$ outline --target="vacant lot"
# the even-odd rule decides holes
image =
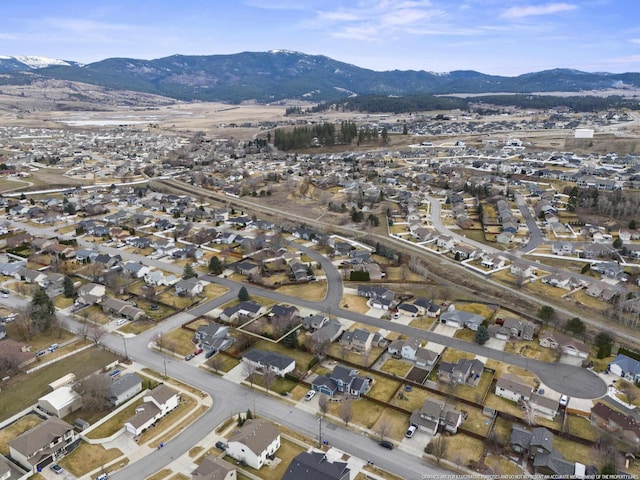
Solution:
[[[5,419],[23,409],[27,405],[35,404],[39,398],[49,392],[48,384],[68,373],[74,373],[78,380],[103,368],[117,359],[114,354],[97,348],[90,348],[29,374],[21,374],[12,378],[3,384],[2,399],[0,403],[0,419]]]
[[[311,282],[304,284],[283,286],[277,289],[276,292],[300,298],[311,301],[320,301],[326,296],[327,288],[327,281],[317,281],[315,282]]]

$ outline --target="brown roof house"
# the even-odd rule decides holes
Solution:
[[[75,449],[79,443],[80,439],[71,425],[55,417],[51,417],[40,424],[16,437],[8,442],[11,458],[30,471],[36,472],[49,464],[58,460]]]
[[[229,438],[227,445],[226,454],[235,459],[255,469],[259,469],[270,461],[275,456],[275,452],[280,448],[280,431],[271,423],[261,419],[249,419]]]
[[[543,347],[558,350],[561,354],[566,355],[575,356],[586,359],[588,356],[590,351],[589,347],[584,344],[584,342],[558,332],[544,331],[539,334],[539,344]]]
[[[458,428],[463,422],[463,414],[455,409],[452,405],[447,404],[443,401],[426,399],[421,408],[413,412],[410,418],[410,423],[417,426],[421,430],[433,435],[437,432],[439,426],[443,426],[446,431],[455,434]]]
[[[228,462],[214,455],[209,455],[203,459],[201,463],[191,474],[192,480],[237,480],[237,474],[236,467]]]
[[[136,407],[136,413],[126,421],[124,425],[127,431],[135,435],[139,435],[142,433],[171,411],[178,407],[180,402],[180,393],[163,384],[160,384],[143,397],[143,403]]]
[[[599,402],[591,409],[591,421],[604,430],[612,433],[631,442],[636,445],[640,444],[640,424],[636,422],[633,417],[613,410],[604,404]]]

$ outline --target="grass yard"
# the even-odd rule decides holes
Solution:
[[[556,415],[552,421],[547,418],[542,416],[535,416],[535,422],[537,425],[558,430],[562,430],[562,419],[561,415]]]
[[[175,294],[174,290],[169,290],[162,293],[158,296],[159,301],[164,304],[173,306],[176,309],[181,310],[186,308],[192,305],[198,298],[198,297],[179,296]]]
[[[38,416],[34,414],[28,414],[18,420],[10,425],[0,430],[0,454],[7,456],[9,453],[9,449],[7,442],[28,430],[33,428],[44,421]]]
[[[590,296],[586,294],[585,290],[579,290],[572,295],[572,297],[575,302],[588,308],[599,312],[603,312],[610,306],[607,303]]]
[[[310,301],[320,301],[325,298],[327,291],[327,281],[315,281],[301,284],[282,286],[275,290],[278,293],[292,296]]]
[[[290,392],[297,386],[297,382],[286,378],[276,377],[276,378],[269,388],[270,391],[281,394],[285,394]],[[254,374],[253,384],[266,388],[263,375],[258,374]]]
[[[491,306],[483,304],[475,303],[460,303],[455,306],[456,309],[480,315],[487,319],[492,317],[496,310],[496,306]]]
[[[117,330],[123,333],[137,335],[142,333],[151,328],[155,327],[157,324],[156,322],[148,320],[141,320],[137,321],[128,321],[122,326]]]
[[[578,437],[593,441],[597,440],[601,435],[598,429],[587,419],[583,417],[574,415],[567,415],[566,420],[569,433],[570,433]]]
[[[154,474],[148,477],[146,477],[146,480],[161,480],[167,477],[174,472],[170,469],[166,468],[160,470]]]
[[[291,390],[290,394],[291,398],[296,401],[300,401],[304,397],[308,390],[307,386],[301,385],[297,385]]]
[[[458,397],[480,403],[488,391],[491,387],[492,373],[484,371],[481,376],[480,381],[476,387],[465,385],[458,385],[455,387],[454,394]]]
[[[229,291],[229,289],[220,285],[211,283],[205,286],[202,293],[206,296],[207,300],[211,300],[219,297],[223,295]]]
[[[82,319],[86,319],[91,322],[96,322],[100,324],[104,325],[108,324],[111,319],[98,305],[92,305],[81,310],[75,315]]]
[[[430,330],[433,326],[437,319],[428,317],[418,317],[410,321],[409,325],[413,327],[418,328],[425,330]]]
[[[499,476],[512,475],[516,475],[521,476],[523,472],[521,467],[512,461],[505,457],[491,454],[488,454],[485,458],[485,465],[491,469],[491,474]]]
[[[497,442],[501,445],[508,445],[511,433],[512,423],[502,418],[498,417],[494,423],[493,428],[491,432]]]
[[[240,360],[230,356],[222,354],[216,354],[216,357],[222,359],[221,365],[219,367],[219,371],[226,373],[228,372],[240,363]],[[215,360],[212,361],[213,356],[204,363],[210,368],[212,368],[212,364],[217,361]]]
[[[563,288],[555,287],[544,284],[540,281],[535,281],[526,283],[526,290],[535,295],[539,296],[543,298],[548,298],[556,300],[559,300],[570,291]]]
[[[184,474],[179,472],[172,476],[169,480],[190,480],[190,477]]]
[[[461,359],[475,359],[475,354],[462,351],[451,348],[446,348],[443,353],[441,357],[441,362],[457,363]]]
[[[195,346],[192,341],[193,336],[193,332],[182,328],[177,328],[163,335],[165,344],[164,349],[171,351],[183,356],[189,354],[194,350]]]
[[[361,354],[344,349],[339,343],[332,343],[327,350],[328,354],[336,358],[344,360],[360,366],[369,367],[382,352],[382,349],[378,347],[372,347],[367,355]]]
[[[93,348],[89,348],[69,357],[62,359],[47,367],[36,371],[28,375],[20,374],[3,383],[2,392],[2,402],[0,402],[0,420],[7,418],[23,409],[27,405],[35,404],[39,398],[49,392],[48,384],[55,380],[60,378],[68,373],[74,373],[80,379],[103,368],[117,359],[115,355],[104,350]]]
[[[358,313],[364,314],[369,311],[369,307],[367,304],[367,298],[356,295],[350,294],[344,294],[341,303],[342,307],[350,311]]]
[[[454,338],[469,342],[475,342],[476,334],[477,333],[467,328],[463,328],[457,330],[454,335]]]
[[[482,410],[480,408],[476,408],[460,403],[456,404],[456,409],[460,411],[465,411],[467,414],[467,419],[463,422],[462,427],[470,431],[486,437],[489,433],[491,425],[490,419],[482,414]]]
[[[91,439],[97,439],[109,437],[115,433],[123,427],[126,420],[135,414],[135,410],[138,405],[142,403],[142,399],[140,399],[128,405],[118,413],[93,430],[92,430],[85,435]]]
[[[80,477],[95,469],[99,468],[116,459],[123,456],[123,452],[116,448],[106,449],[101,445],[93,445],[83,442],[70,454],[61,460],[59,464],[74,475]]]
[[[499,397],[492,393],[488,393],[484,406],[503,412],[508,413],[515,416],[519,418],[523,418],[523,414],[522,410],[516,403],[503,398]]]
[[[446,448],[444,458],[456,464],[467,466],[472,462],[477,462],[481,459],[484,452],[484,443],[481,441],[459,433],[452,437],[446,437]]]
[[[374,379],[373,386],[367,394],[371,397],[384,402],[389,402],[402,385],[402,383],[398,380],[392,380],[368,371],[366,374]]]
[[[380,436],[380,432],[382,429],[386,430],[384,436],[386,439],[391,438],[397,441],[401,441],[405,434],[409,425],[409,415],[404,414],[388,408],[382,414],[372,429],[372,430],[376,435],[379,440]]]
[[[306,449],[282,437],[280,447],[275,454],[280,461],[274,468],[264,467],[259,470],[256,470],[250,467],[242,467],[248,472],[265,480],[280,480],[284,474],[293,458],[306,450]]]
[[[538,343],[524,340],[514,342],[510,341],[506,342],[504,352],[513,353],[520,356],[534,359],[549,363],[553,363],[557,362],[558,356],[554,350],[540,346]]]
[[[402,378],[406,377],[407,374],[411,369],[413,365],[409,362],[404,360],[390,358],[384,362],[381,368],[382,371],[396,376]]]
[[[403,409],[411,411],[421,408],[427,398],[438,399],[442,398],[434,394],[418,388],[414,388],[411,392],[403,392],[402,400],[396,396],[391,399],[390,403]]]
[[[207,411],[208,407],[201,405],[194,409],[195,405],[195,400],[191,399],[192,403],[189,400],[160,420],[160,425],[164,430],[155,429],[146,431],[141,437],[141,442],[147,440],[157,434],[161,434],[162,438],[149,443],[149,446],[156,448],[160,442],[165,442],[173,438],[179,434],[188,426],[195,421]],[[146,440],[144,437],[145,433],[150,435]]]
[[[380,416],[385,409],[383,406],[364,399],[352,400],[352,418],[349,423],[371,429],[378,420]],[[343,402],[330,402],[329,407],[328,414],[333,415],[336,419],[338,421],[344,424],[339,415],[340,409]]]
[[[562,454],[564,459],[573,462],[579,462],[585,465],[593,464],[593,451],[591,447],[576,443],[566,439],[561,438],[556,435],[553,441],[553,446]]]
[[[74,298],[67,298],[63,296],[65,295],[58,295],[54,300],[54,304],[56,308],[62,309],[70,307],[74,302]]]
[[[532,388],[536,386],[537,378],[535,374],[525,369],[492,359],[488,359],[485,365],[485,367],[495,370],[495,377],[498,378],[507,374],[511,374],[516,375],[519,379],[519,383],[525,384],[531,386]]]

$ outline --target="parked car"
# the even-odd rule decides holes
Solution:
[[[126,324],[126,320],[125,318],[121,318],[116,321],[116,325],[118,325],[119,326],[124,324],[125,322]]]
[[[46,354],[48,352],[45,350],[40,350],[35,353],[36,357],[38,357]]]
[[[189,361],[194,358],[195,355],[192,353],[189,354],[184,357],[185,361]]]
[[[417,428],[416,425],[410,425],[410,426],[405,434],[405,437],[410,438],[412,438]]]
[[[48,349],[50,352],[54,352],[55,350],[59,348],[59,344],[55,343],[48,347]]]
[[[392,450],[394,447],[392,442],[385,440],[379,442],[379,445],[387,449]]]
[[[50,469],[56,473],[57,474],[61,474],[65,471],[64,470],[61,466],[56,463],[50,465]]]
[[[226,450],[226,443],[222,441],[217,441],[215,445],[215,447],[222,450]]]
[[[194,356],[197,355],[201,354],[203,351],[203,349],[202,348],[198,348],[193,352]]]
[[[315,390],[309,390],[304,397],[305,401],[309,401],[315,396],[316,392]]]
[[[563,406],[567,406],[568,401],[568,397],[565,395],[561,395],[559,402],[560,405]]]
[[[96,480],[106,480],[108,477],[108,473],[102,473],[96,477]]]
[[[159,309],[159,306],[157,304],[153,304],[149,306],[150,310],[155,311]]]

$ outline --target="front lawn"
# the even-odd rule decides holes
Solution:
[[[327,281],[315,281],[301,284],[283,286],[276,289],[277,293],[288,295],[310,301],[320,301],[325,298],[327,290]]]
[[[59,462],[62,467],[78,477],[85,475],[91,471],[104,466],[108,463],[122,456],[123,452],[116,448],[106,449],[101,445],[93,445],[82,442],[74,451]]]
[[[370,308],[367,304],[367,298],[352,294],[344,294],[341,301],[341,305],[344,309],[358,313],[364,314],[367,313]]]
[[[296,363],[296,369],[303,372],[307,371],[310,361],[314,358],[313,354],[292,348],[287,348],[279,344],[264,339],[257,342],[253,345],[253,348],[259,350],[276,352],[294,359]]]
[[[386,408],[375,424],[372,429],[376,437],[380,440],[380,431],[385,430],[384,438],[391,438],[397,441],[401,441],[405,434],[409,425],[409,415],[404,414],[392,409]]]
[[[506,342],[504,352],[513,353],[522,357],[531,358],[549,363],[554,363],[558,361],[558,356],[554,350],[540,346],[538,343],[530,341],[523,340],[512,342],[513,341]]]
[[[491,387],[491,382],[493,375],[489,372],[483,370],[480,381],[476,387],[465,385],[457,385],[454,390],[454,394],[458,397],[472,401],[479,404],[485,396],[487,392]]]
[[[463,434],[458,433],[454,436],[446,436],[446,448],[444,458],[452,462],[457,465],[467,466],[472,462],[476,462],[480,460],[484,452],[484,443],[480,440],[475,439]]]
[[[184,356],[194,351],[195,346],[192,341],[194,333],[189,330],[181,328],[177,328],[163,335],[164,343],[164,349],[178,354]]]
[[[360,399],[356,400],[352,400],[352,418],[349,423],[371,429],[378,420],[380,416],[385,409],[383,406],[364,399]],[[344,424],[339,413],[343,402],[339,401],[340,402],[330,402],[328,413],[336,418],[336,420]]]
[[[475,354],[458,350],[448,347],[447,347],[442,354],[441,358],[441,362],[456,363],[462,359],[475,359]]]
[[[512,461],[505,457],[491,454],[488,454],[485,459],[485,465],[491,469],[491,473],[496,476],[515,475],[519,477],[524,473],[521,467]]]

